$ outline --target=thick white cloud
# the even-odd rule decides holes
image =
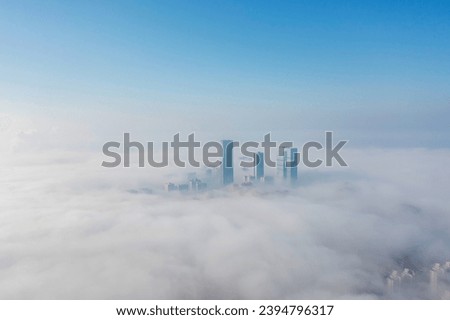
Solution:
[[[48,143],[44,140],[62,135],[60,131],[32,129],[5,133],[3,140],[15,145],[3,153],[0,162],[0,298],[132,299],[235,298],[389,298],[386,292],[386,276],[394,269],[414,266],[418,272],[450,258],[450,183],[450,150],[405,149],[371,149],[348,150],[345,155],[351,167],[300,171],[301,187],[286,194],[264,195],[252,192],[227,192],[217,191],[200,195],[168,196],[158,190],[172,170],[143,168],[113,169],[101,168],[101,150],[70,149],[70,144]],[[423,277],[413,290],[401,292],[400,297],[427,297],[427,278]],[[144,187],[157,191],[152,194],[126,192]],[[40,142],[40,148],[29,148],[28,143]]]

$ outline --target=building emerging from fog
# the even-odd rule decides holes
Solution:
[[[281,153],[277,158],[277,175],[282,177],[283,179],[287,179],[287,169],[286,165],[287,161],[287,157],[286,148],[282,150]]]
[[[412,286],[415,276],[415,272],[409,269],[410,268],[405,268],[400,272],[396,270],[392,271],[392,272],[387,279],[387,286],[388,292],[391,296],[392,295],[396,293],[400,290],[406,290]]]
[[[448,261],[442,265],[439,263],[435,263],[429,272],[430,287],[431,293],[434,298],[448,295],[450,292],[450,261]]]
[[[223,140],[222,143],[223,150],[222,169],[222,179],[223,185],[226,185],[233,184],[234,180],[233,175],[233,141],[231,140]]]
[[[299,162],[299,158],[298,149],[296,148],[291,148],[290,151],[290,169],[289,167],[290,174],[290,178],[292,183],[296,183],[298,178],[298,173],[297,169]]]
[[[299,157],[298,148],[284,148],[281,155],[277,158],[277,170],[279,175],[283,177],[283,180],[288,181],[289,179],[292,184],[296,184],[298,179],[298,173]]]
[[[430,267],[421,267],[415,272],[409,268],[405,268],[401,271],[393,270],[387,278],[386,277],[387,292],[391,297],[398,298],[411,298],[411,294],[417,294],[419,287],[421,295],[413,297],[415,298],[448,299],[450,298],[450,260],[442,264],[440,263],[435,263]],[[429,286],[426,285],[428,282]]]
[[[262,152],[258,152],[254,154],[254,164],[253,162],[254,168],[254,177],[256,181],[264,179],[264,153]]]

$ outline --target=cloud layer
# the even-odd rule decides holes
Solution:
[[[230,192],[216,191],[195,195],[169,196],[158,190],[172,171],[146,168],[112,169],[101,168],[99,151],[67,151],[68,148],[42,147],[38,150],[26,147],[35,132],[7,132],[5,123],[2,131],[14,145],[1,157],[0,194],[0,298],[7,299],[294,299],[392,298],[429,298],[427,277],[419,278],[417,286],[391,296],[386,290],[386,278],[392,270],[408,267],[424,273],[436,262],[444,262],[450,259],[450,185],[449,150],[403,149],[368,149],[348,150],[345,156],[351,167],[343,169],[300,170],[301,187],[286,193]],[[146,187],[155,190],[153,194],[128,192],[129,188],[137,189]]]

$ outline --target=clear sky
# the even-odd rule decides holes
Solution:
[[[310,130],[341,130],[360,143],[389,145],[391,139],[404,146],[450,146],[450,1],[158,1],[0,1],[0,109],[25,113],[79,115],[91,112],[132,115],[143,118],[158,115],[163,119],[174,119],[173,123],[192,122],[187,130],[213,130],[216,126],[236,131],[247,129],[259,132],[291,130],[301,127]]]

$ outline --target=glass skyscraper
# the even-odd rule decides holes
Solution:
[[[223,185],[228,185],[233,183],[234,182],[233,175],[233,141],[231,140],[223,140],[222,143],[223,150],[222,171],[222,179]]]
[[[262,152],[258,152],[254,154],[254,176],[256,180],[261,180],[263,177],[264,179],[264,153]]]
[[[290,180],[294,184],[296,183],[298,178],[298,174],[299,156],[297,148],[285,148],[283,151],[282,156],[279,157],[277,162],[278,172],[282,174],[283,180]]]
[[[299,162],[298,148],[291,148],[290,151],[290,174],[291,182],[295,183],[297,181],[298,173],[297,169]]]

